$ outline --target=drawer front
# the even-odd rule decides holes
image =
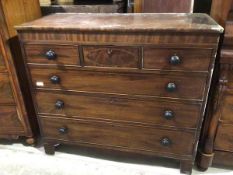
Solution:
[[[48,115],[56,115],[68,117],[73,117],[92,118],[109,120],[118,121],[131,122],[150,125],[169,126],[177,127],[182,128],[184,127],[189,128],[196,128],[198,124],[201,109],[201,105],[195,105],[161,101],[134,99],[107,97],[86,96],[81,94],[72,94],[41,92],[37,92],[36,95],[37,106],[38,106],[37,110],[39,114]]]
[[[165,153],[169,154],[186,155],[191,155],[194,147],[195,139],[195,134],[191,132],[176,131],[159,129],[143,127],[125,126],[121,125],[116,125],[112,123],[105,123],[89,121],[79,120],[74,120],[51,118],[44,118],[40,118],[43,134],[47,138],[52,138],[64,140],[69,141],[75,141],[79,143],[95,144],[101,146],[108,146],[118,148],[123,148],[131,150],[136,150],[141,152],[146,151],[158,153],[162,154]],[[181,143],[180,138],[183,138]]]
[[[6,68],[3,55],[1,52],[1,49],[0,51],[0,71],[5,71],[6,69]]]
[[[17,110],[16,110],[15,106],[0,106],[0,121],[1,125],[0,130],[0,135],[6,133],[8,134],[12,132],[23,132],[23,128],[22,123],[21,123],[17,114]]]
[[[233,73],[231,68],[230,67],[227,73],[227,87],[232,90],[233,88]],[[224,66],[224,65],[223,64],[223,66]]]
[[[227,124],[223,124],[221,123],[218,128],[216,137],[215,142],[215,148],[216,150],[229,151],[233,152],[233,134],[232,136],[233,130],[233,125]]]
[[[188,76],[177,76],[160,74],[156,74],[114,73],[84,71],[66,70],[50,69],[46,69],[32,68],[31,70],[32,80],[35,87],[40,87],[47,88],[68,90],[83,91],[102,93],[126,94],[133,95],[146,95],[162,97],[180,98],[189,99],[200,99],[202,100],[205,88],[206,77],[202,76],[194,76],[196,75]],[[51,80],[52,77],[53,83]]]
[[[84,65],[87,66],[107,67],[108,67],[137,68],[139,65],[139,48],[135,47],[123,47],[117,46],[119,47],[109,46],[85,46],[83,47]]]
[[[225,121],[223,122],[232,123],[233,125],[233,95],[226,95],[223,98],[222,102],[221,100],[221,120]]]
[[[144,53],[143,68],[146,69],[153,69],[170,70],[191,71],[206,71],[206,73],[209,69],[211,59],[212,55],[212,49],[185,49],[159,48],[145,47],[144,49]]]
[[[80,65],[79,55],[78,50],[78,46],[66,45],[45,45],[33,44],[31,45],[25,45],[25,51],[28,64],[29,63],[49,64],[64,65]]]
[[[0,74],[0,103],[14,103],[13,95],[9,80],[9,78],[7,74]]]

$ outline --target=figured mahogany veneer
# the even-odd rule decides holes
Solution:
[[[25,55],[24,59],[31,82],[31,89],[43,139],[46,153],[54,154],[54,144],[62,143],[83,145],[143,154],[168,157],[181,160],[181,173],[191,173],[192,166],[196,153],[196,148],[198,140],[210,84],[218,41],[222,28],[205,15],[199,14],[183,14],[179,15],[171,14],[139,14],[135,15],[129,14],[56,14],[17,27]]]
[[[137,68],[139,65],[139,57],[140,59],[139,52],[139,48],[137,47],[127,47],[101,46],[97,46],[99,47],[93,46],[84,46],[83,49],[84,66],[89,66],[108,67],[114,67]]]

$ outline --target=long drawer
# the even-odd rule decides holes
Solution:
[[[0,106],[0,121],[1,125],[0,130],[0,135],[3,134],[7,133],[8,134],[12,132],[17,133],[17,136],[19,132],[23,132],[23,128],[22,123],[21,123],[17,114],[17,111],[15,106]]]
[[[8,74],[3,73],[1,74],[0,72],[0,103],[14,103],[14,100],[11,86],[10,85]]]
[[[74,120],[51,118],[46,118],[40,117],[42,132],[45,138],[56,139],[66,141],[73,141],[78,143],[91,144],[102,146],[107,146],[115,148],[124,148],[129,150],[145,152],[146,151],[153,153],[165,154],[188,155],[192,155],[192,153],[195,141],[195,132],[188,132],[168,130],[163,129],[149,128],[143,128],[131,126],[118,125],[111,123],[96,122],[84,120]]]
[[[178,76],[171,73],[164,74],[160,73],[155,74],[151,73],[114,73],[95,71],[85,71],[75,70],[61,69],[57,69],[49,68],[51,69],[39,68],[30,68],[32,79],[32,81],[35,88],[46,88],[68,90],[81,91],[85,91],[97,93],[121,94],[154,96],[170,98],[176,98],[204,100],[203,99],[205,89],[206,79],[207,77],[203,75],[194,75],[196,74]]]
[[[44,92],[37,92],[36,95],[37,110],[39,114],[44,115],[56,115],[60,116],[78,118],[76,117],[102,119],[104,120],[119,121],[151,125],[165,126],[169,126],[183,128],[196,128],[198,124],[200,116],[201,106],[200,104],[176,103],[167,101],[135,99],[120,98],[104,96],[102,97],[79,94],[56,92],[58,93]]]
[[[169,48],[164,48],[148,47],[144,47],[143,68],[146,69],[161,69],[166,70],[187,71],[201,71],[208,72],[211,60],[213,50],[211,49],[185,48],[187,49]]]
[[[217,150],[228,151],[233,152],[233,134],[232,136],[233,130],[233,125],[229,124],[224,124],[220,123],[220,125],[218,127],[217,133],[215,141],[215,149]]]

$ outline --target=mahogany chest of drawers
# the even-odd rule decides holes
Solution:
[[[31,82],[31,89],[43,139],[46,153],[54,154],[54,144],[59,143],[85,145],[148,155],[161,156],[177,159],[181,161],[181,172],[190,174],[194,159],[208,94],[219,37],[222,30],[211,18],[203,14],[121,14],[55,14],[17,27],[23,49],[25,62]]]

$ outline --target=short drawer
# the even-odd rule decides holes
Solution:
[[[162,154],[166,154],[187,155],[192,155],[193,150],[195,142],[195,133],[193,132],[176,131],[170,130],[142,127],[129,126],[119,125],[113,124],[115,123],[98,122],[83,120],[73,120],[53,118],[44,118],[40,117],[40,120],[42,128],[42,133],[45,138],[50,138],[67,141],[74,141],[78,143],[89,144],[94,145],[111,147],[117,149],[124,149],[141,152],[149,152]],[[182,137],[182,141],[180,140]]]
[[[220,123],[220,125],[218,127],[217,134],[215,140],[215,149],[217,150],[228,151],[233,152],[233,134],[232,136],[233,130],[233,125],[228,124],[224,124]]]
[[[68,45],[53,45],[47,44],[49,45],[43,44],[31,44],[29,45],[25,45],[25,49],[26,57],[28,63],[48,64],[63,65],[80,65],[79,55],[78,46]]]
[[[103,67],[107,67],[134,68],[138,68],[139,64],[139,48],[135,47],[107,46],[83,46],[84,65],[87,66]]]
[[[12,90],[9,79],[8,75],[3,73],[4,74],[0,74],[0,103],[14,103],[14,100]]]
[[[110,97],[106,96],[102,97],[86,95],[82,94],[66,93],[58,92],[60,93],[42,92],[40,91],[36,93],[37,110],[40,115],[54,115],[66,117],[79,118],[79,117],[86,118],[93,118],[98,119],[124,122],[141,124],[163,126],[169,126],[183,128],[196,128],[200,119],[201,105],[199,104],[178,103],[166,101],[138,99],[133,99]]]
[[[189,48],[185,49],[167,48],[162,48],[144,47],[143,66],[144,69],[172,70],[181,71],[203,71],[208,72],[209,70],[210,63],[212,56],[212,49],[197,49]]]
[[[11,134],[9,133],[14,132],[18,134],[20,134],[16,132],[23,132],[23,126],[19,119],[18,114],[17,116],[17,111],[15,106],[2,106],[1,104],[0,109],[0,121],[1,125],[0,130],[0,135],[3,134]]]
[[[157,96],[159,97],[174,98],[195,99],[202,100],[204,93],[206,81],[206,77],[197,75],[183,75],[177,76],[173,74],[167,74],[131,73],[113,73],[105,72],[89,71],[69,70],[49,69],[31,68],[32,81],[35,87],[40,88],[46,88],[67,90],[82,91],[98,93],[120,94],[137,95]]]

